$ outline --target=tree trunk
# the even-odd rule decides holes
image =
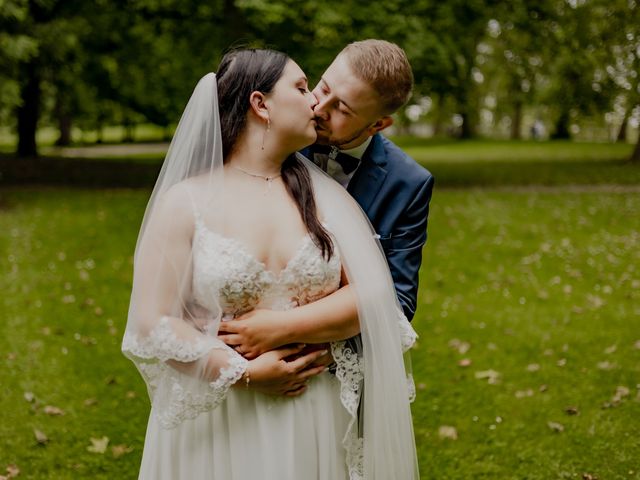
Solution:
[[[103,137],[103,122],[100,114],[99,113],[96,123],[96,143],[98,144],[102,144],[104,140]]]
[[[435,103],[436,113],[433,128],[433,136],[437,137],[441,135],[443,130],[443,121],[444,123],[443,115],[443,111],[444,103],[442,94],[438,94]]]
[[[171,125],[166,125],[163,129],[163,140],[166,141],[170,141],[172,138],[172,132],[170,126]]]
[[[554,139],[570,139],[569,124],[570,120],[570,116],[568,111],[563,111],[557,121],[555,130],[551,138]]]
[[[22,71],[25,81],[21,89],[21,106],[17,109],[18,125],[18,146],[16,154],[20,158],[37,156],[36,133],[39,114],[40,100],[41,93],[39,72],[36,61],[32,61],[25,65]]]
[[[615,142],[624,143],[627,141],[627,133],[628,115],[626,111],[619,131]]]
[[[71,144],[71,130],[72,118],[69,112],[68,106],[63,95],[59,89],[57,94],[55,107],[54,110],[58,123],[59,131],[59,138],[56,140],[55,145],[60,146],[67,146]]]
[[[522,102],[516,101],[514,108],[513,117],[511,125],[511,133],[510,138],[513,140],[521,140],[521,132],[522,110]]]
[[[134,126],[130,119],[128,115],[124,117],[124,121],[125,133],[123,140],[123,142],[128,143],[132,143],[134,140],[134,134],[133,129],[134,131]]]
[[[639,133],[638,138],[634,150],[629,160],[633,163],[640,164],[640,135]]]
[[[461,115],[463,120],[460,138],[463,139],[469,139],[475,136],[475,125],[472,124],[471,118],[471,114],[467,112],[463,112]]]
[[[58,139],[55,144],[58,146],[69,146],[71,143],[71,133],[72,117],[67,114],[63,114],[58,118],[60,135]]]

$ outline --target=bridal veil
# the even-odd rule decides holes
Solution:
[[[227,391],[243,374],[248,362],[216,337],[222,313],[220,306],[205,308],[195,302],[192,287],[192,248],[175,246],[191,244],[178,237],[186,222],[193,222],[193,211],[225,212],[221,193],[224,189],[223,159],[215,73],[209,73],[199,81],[181,118],[147,207],[137,242],[134,260],[134,280],[126,330],[122,350],[135,364],[146,382],[155,415],[165,428],[172,428],[184,420],[216,407],[224,400]],[[346,342],[335,342],[331,349],[338,366],[336,374],[341,383],[341,402],[353,418],[344,439],[351,478],[371,480],[410,480],[419,478],[410,407],[412,384],[408,379],[404,353],[415,340],[415,334],[402,314],[383,252],[364,213],[346,191],[301,155],[296,154],[310,172],[318,208],[335,239],[349,283],[356,293],[361,331],[359,352],[354,352]]]

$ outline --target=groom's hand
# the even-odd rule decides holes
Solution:
[[[264,353],[282,346],[290,342],[285,338],[287,326],[283,320],[283,312],[260,309],[256,309],[233,320],[221,322],[218,333],[219,338],[249,360],[255,358]]]

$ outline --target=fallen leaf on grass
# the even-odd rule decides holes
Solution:
[[[116,445],[111,447],[111,450],[114,458],[118,458],[124,455],[133,451],[133,447],[131,447],[123,444],[121,445]]]
[[[582,479],[585,480],[598,480],[599,477],[595,475],[588,473],[583,473],[582,475]]]
[[[452,426],[440,426],[438,430],[438,434],[440,438],[446,439],[457,440],[458,436],[456,428]]]
[[[61,301],[63,302],[61,303],[67,304],[74,303],[76,300],[75,296],[71,294],[70,295],[66,295],[62,297]]]
[[[550,429],[555,432],[562,432],[564,431],[564,427],[562,424],[555,422],[548,421],[547,424]]]
[[[133,391],[127,391],[125,396],[126,396],[127,399],[131,399],[136,398],[136,393]]]
[[[54,416],[58,416],[65,415],[65,412],[61,409],[57,407],[49,405],[48,405],[44,407],[44,413],[48,415]]]
[[[518,398],[532,397],[534,394],[533,390],[532,389],[528,389],[526,390],[520,390],[515,392],[515,397]]]
[[[489,384],[495,384],[499,381],[501,374],[498,372],[491,369],[490,370],[480,371],[475,372],[475,379],[486,379]]]
[[[635,342],[634,347],[635,349],[639,349],[640,351],[640,340],[639,340]]]
[[[448,346],[457,350],[459,354],[464,354],[470,349],[470,345],[468,342],[462,341],[456,338],[454,338],[448,342]]]
[[[100,438],[90,438],[91,445],[87,447],[88,451],[93,453],[104,454],[107,449],[109,442],[109,437],[104,436]]]
[[[15,464],[11,464],[6,467],[6,469],[7,475],[3,478],[13,478],[17,477],[20,473],[20,469]]]
[[[98,402],[99,401],[95,398],[87,398],[89,399],[85,399],[83,403],[85,407],[88,407],[96,405]]]
[[[472,362],[471,359],[467,358],[463,358],[465,359],[461,359],[458,363],[458,366],[462,367],[466,367],[470,366]]]
[[[38,444],[45,445],[49,440],[46,434],[38,429],[33,429],[36,440]]]
[[[567,413],[569,415],[579,415],[579,411],[577,407],[573,406],[568,406],[570,407],[565,408],[565,413]]]
[[[618,386],[614,395],[611,400],[603,404],[603,408],[610,408],[618,406],[624,399],[630,395],[630,389],[624,386]]]
[[[31,392],[24,392],[24,397],[27,402],[31,403],[35,401],[35,395]]]
[[[604,362],[599,362],[597,365],[598,369],[603,370],[611,370],[615,368],[616,366],[616,364],[608,361],[602,361]]]
[[[536,363],[532,363],[532,364],[527,365],[526,369],[530,372],[536,372],[540,370],[540,365]]]
[[[617,349],[617,345],[615,344],[606,348],[604,351],[605,354],[613,354]]]

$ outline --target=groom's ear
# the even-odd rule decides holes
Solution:
[[[369,135],[373,135],[376,133],[385,129],[393,124],[393,118],[390,116],[384,116],[379,118],[376,122],[369,127]]]
[[[266,122],[269,120],[269,113],[266,104],[266,98],[263,92],[255,91],[251,93],[249,100],[251,109],[256,116]]]

